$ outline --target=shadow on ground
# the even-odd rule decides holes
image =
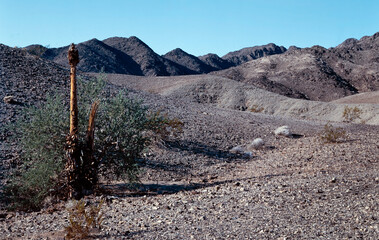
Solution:
[[[244,178],[240,178],[229,180],[215,181],[199,183],[190,183],[186,184],[182,183],[170,183],[166,182],[161,184],[157,183],[141,184],[137,186],[131,187],[130,184],[121,183],[117,184],[105,184],[100,187],[100,192],[107,195],[107,201],[111,201],[118,198],[123,197],[153,196],[158,195],[170,194],[174,194],[183,191],[191,191],[208,187],[216,186],[228,183],[236,183],[237,187],[239,181],[245,181],[250,180],[252,181],[260,179],[269,179],[275,177],[284,176],[288,174],[271,174],[263,176],[257,177]]]

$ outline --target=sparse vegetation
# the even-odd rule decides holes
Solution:
[[[354,122],[359,119],[361,119],[362,110],[360,108],[356,107],[353,108],[351,107],[346,106],[344,109],[343,115],[344,121],[349,123]]]
[[[259,113],[265,110],[263,109],[265,108],[261,107],[257,106],[259,105],[252,105],[249,109],[250,112]]]
[[[346,131],[342,128],[338,127],[336,128],[332,126],[332,125],[328,123],[329,124],[324,125],[324,129],[320,134],[320,136],[321,140],[325,143],[337,143],[343,141],[347,139]]]
[[[170,119],[160,112],[150,113],[147,107],[143,105],[142,101],[129,98],[127,91],[122,91],[113,97],[109,97],[110,93],[106,90],[104,79],[100,77],[88,82],[82,81],[79,85],[79,129],[85,129],[92,99],[101,99],[96,121],[95,150],[93,154],[96,160],[95,177],[102,174],[106,178],[112,179],[116,178],[135,183],[139,181],[139,170],[137,162],[154,136],[161,135],[164,139],[173,134],[177,133],[183,125],[179,119]],[[44,199],[49,195],[61,198],[67,198],[66,172],[64,168],[66,161],[66,157],[64,148],[69,125],[67,105],[62,96],[55,95],[47,98],[46,102],[37,107],[30,107],[26,109],[23,115],[12,128],[16,141],[18,141],[22,151],[21,158],[23,165],[14,173],[5,189],[8,203],[11,209],[30,210],[37,210],[42,207]],[[79,134],[79,144],[84,144],[86,134]]]
[[[58,95],[54,96],[48,96],[46,101],[42,107],[30,107],[25,110],[15,125],[10,126],[15,135],[15,139],[19,144],[21,151],[22,149],[21,158],[23,164],[13,175],[10,182],[5,188],[5,192],[9,202],[10,209],[31,210],[35,210],[40,208],[45,197],[51,193],[52,189],[56,189],[60,178],[59,173],[63,170],[64,164],[64,134],[67,130],[68,118],[67,114],[63,114],[64,108],[63,98]]]
[[[103,214],[101,211],[104,202],[103,200],[97,205],[92,205],[87,208],[85,203],[82,199],[73,204],[72,208],[68,208],[69,214],[69,225],[65,227],[65,230],[67,239],[84,239],[90,236],[92,229],[101,229],[101,225],[103,221]]]

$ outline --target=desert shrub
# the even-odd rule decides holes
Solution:
[[[361,109],[357,107],[351,108],[347,106],[345,106],[343,114],[344,122],[348,122],[350,123],[355,121],[359,119],[361,119],[362,110]]]
[[[47,196],[51,190],[59,180],[59,173],[63,170],[65,153],[63,148],[65,141],[64,133],[68,131],[68,117],[64,112],[63,96],[57,95],[53,97],[48,96],[46,101],[42,107],[32,107],[26,108],[15,125],[10,126],[22,151],[21,156],[23,164],[12,176],[9,183],[4,190],[11,208],[26,210],[34,210],[40,208],[43,200]]]
[[[326,143],[335,143],[340,142],[347,139],[346,132],[343,128],[336,128],[332,126],[332,125],[328,123],[329,124],[324,125],[324,130],[320,133],[320,137],[323,142]]]
[[[83,81],[78,85],[79,91],[79,128],[82,133],[79,137],[79,143],[84,145],[85,137],[85,131],[92,99],[99,99],[101,103],[96,117],[95,146],[94,156],[99,164],[96,169],[97,173],[111,179],[120,178],[133,183],[139,182],[139,175],[138,160],[150,142],[152,134],[146,134],[150,132],[160,132],[171,131],[169,127],[176,127],[176,120],[171,120],[158,113],[151,115],[147,107],[139,100],[129,98],[127,91],[121,91],[113,97],[107,89],[104,78],[100,77],[91,81]],[[13,175],[5,188],[7,201],[12,209],[33,210],[41,208],[44,200],[49,194],[58,197],[67,197],[67,187],[65,183],[65,172],[64,168],[66,161],[65,143],[69,130],[69,114],[68,105],[60,95],[54,95],[39,106],[26,108],[25,112],[12,128],[21,148],[21,158],[23,165]]]
[[[72,207],[68,209],[69,215],[69,225],[65,227],[66,237],[68,239],[83,239],[88,238],[93,228],[101,229],[101,225],[103,220],[103,214],[101,211],[104,202],[103,200],[97,205],[92,205],[87,208],[86,209],[85,202],[81,200],[74,203]]]
[[[167,114],[162,112],[162,110],[157,110],[159,111],[149,112],[148,117],[149,120],[147,124],[148,129],[149,129],[154,133],[154,137],[156,137],[156,140],[165,140],[169,138],[171,136],[177,137],[183,130],[184,123],[179,119],[177,118],[169,118]]]
[[[252,105],[249,109],[250,112],[259,113],[265,110],[263,109],[265,108],[261,107],[257,106],[259,105]]]

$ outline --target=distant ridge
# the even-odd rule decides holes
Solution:
[[[360,39],[349,39],[334,48],[327,49],[320,46],[316,46],[301,49],[294,47],[282,54],[274,55],[247,62],[238,66],[214,73],[235,80],[251,84],[260,88],[291,97],[322,101],[330,101],[361,92],[371,91],[375,91],[379,90],[379,32],[371,36],[367,36]]]
[[[246,62],[267,56],[272,55],[280,54],[286,52],[286,48],[282,46],[278,46],[272,43],[269,44],[261,46],[259,46],[244,48],[240,50],[232,52],[229,53],[221,58],[229,62],[233,65],[236,66]]]
[[[84,72],[99,72],[102,70],[107,73],[115,73],[145,76],[163,76],[184,75],[208,73],[213,71],[222,70],[234,66],[252,59],[256,59],[265,56],[282,53],[286,49],[283,47],[279,47],[274,44],[243,49],[230,54],[230,61],[228,55],[221,58],[215,54],[209,54],[199,57],[187,53],[179,48],[173,50],[161,56],[156,53],[145,43],[137,37],[133,36],[128,38],[122,37],[112,37],[101,41],[97,39],[92,39],[88,41],[77,44],[81,59],[77,69]],[[57,48],[47,48],[40,45],[30,45],[25,48],[29,53],[54,62],[68,68],[67,57],[68,46]],[[254,49],[250,51],[247,49]]]

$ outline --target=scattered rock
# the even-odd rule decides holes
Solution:
[[[3,99],[4,102],[8,104],[15,104],[16,102],[14,96],[5,96]]]
[[[255,139],[254,139],[250,145],[248,145],[247,149],[250,150],[254,149],[258,149],[264,146],[265,143],[262,138],[257,138]]]
[[[282,136],[289,137],[291,135],[290,130],[288,126],[282,126],[278,128],[274,131],[274,134],[277,136]]]

